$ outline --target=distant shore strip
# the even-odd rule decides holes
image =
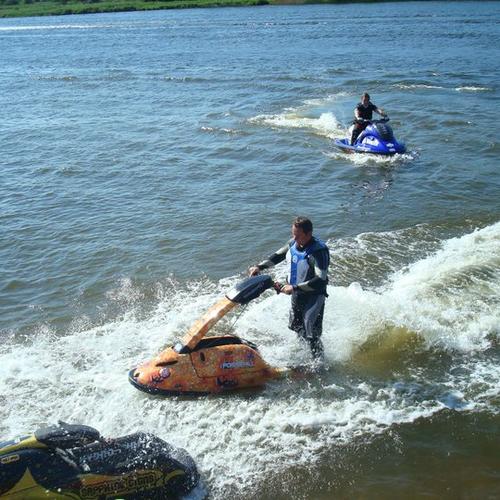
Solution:
[[[378,0],[255,0],[0,0],[0,17],[23,17],[57,15],[86,14],[99,13],[172,9],[241,6],[276,5],[330,3],[374,3]],[[397,0],[384,0],[388,1],[399,1]]]

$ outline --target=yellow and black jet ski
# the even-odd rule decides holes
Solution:
[[[103,439],[98,431],[88,426],[67,424],[60,421],[58,425],[41,428],[31,435],[0,443],[0,499],[18,500],[61,499],[103,500],[112,499],[149,499],[181,498],[196,488],[203,488],[195,463],[185,450],[174,447],[151,434],[139,433],[113,439]]]

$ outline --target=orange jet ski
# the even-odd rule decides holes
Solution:
[[[286,368],[275,368],[266,363],[261,356],[256,345],[236,336],[217,336],[205,337],[207,333],[221,318],[238,305],[245,305],[262,294],[266,290],[273,287],[279,292],[279,285],[274,283],[269,275],[259,275],[245,280],[236,285],[226,296],[210,308],[203,317],[196,321],[181,340],[163,351],[159,355],[129,372],[129,382],[138,389],[152,394],[169,395],[203,395],[247,388],[261,387],[268,381],[284,377],[293,370]]]

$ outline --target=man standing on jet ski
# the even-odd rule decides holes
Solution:
[[[354,126],[352,133],[351,140],[351,145],[355,145],[354,144],[357,138],[364,129],[368,126],[369,122],[364,122],[361,120],[372,120],[374,110],[377,113],[382,116],[385,116],[385,112],[370,101],[370,97],[368,93],[364,92],[361,97],[361,102],[357,104],[356,108],[354,109],[355,121],[353,122]]]
[[[327,294],[326,290],[328,281],[329,251],[325,243],[313,236],[313,224],[307,217],[297,217],[292,224],[292,239],[268,258],[268,259],[249,269],[249,275],[254,276],[263,270],[273,266],[286,259],[289,267],[287,282],[279,291],[292,296],[289,323],[289,328],[297,333],[299,337],[308,342],[313,356],[316,360],[323,361],[323,345],[321,340],[324,305]]]

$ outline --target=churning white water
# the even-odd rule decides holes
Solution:
[[[2,404],[0,431],[6,439],[59,419],[96,426],[104,435],[115,436],[140,430],[153,432],[171,443],[185,448],[194,456],[216,499],[234,490],[243,495],[285,468],[296,465],[311,469],[326,450],[361,437],[369,439],[395,423],[410,422],[447,407],[472,409],[488,407],[497,412],[500,369],[475,354],[486,352],[499,333],[500,315],[498,300],[500,289],[500,222],[463,236],[443,241],[438,250],[421,259],[393,271],[380,287],[365,289],[355,282],[348,286],[329,286],[323,337],[326,349],[327,370],[298,381],[280,381],[254,393],[195,398],[157,398],[138,392],[127,381],[127,370],[160,350],[184,332],[195,319],[242,276],[227,278],[216,284],[205,281],[161,290],[156,309],[145,319],[138,319],[132,310],[116,321],[88,328],[83,321],[61,336],[41,327],[37,335],[26,338],[6,338],[0,349],[0,373]],[[243,310],[234,327],[235,333],[257,343],[265,359],[277,366],[309,363],[309,355],[286,325],[290,298],[269,292]],[[415,362],[399,376],[389,371],[381,378],[370,372],[370,357],[375,360],[391,359],[402,345],[415,353],[436,351],[456,356],[456,361],[435,373],[432,382],[426,379],[426,367]],[[116,297],[137,293],[126,281],[114,293]],[[229,331],[237,315],[224,320],[218,331]],[[274,275],[281,280],[285,269],[279,265]],[[387,240],[398,236],[387,233]]]

